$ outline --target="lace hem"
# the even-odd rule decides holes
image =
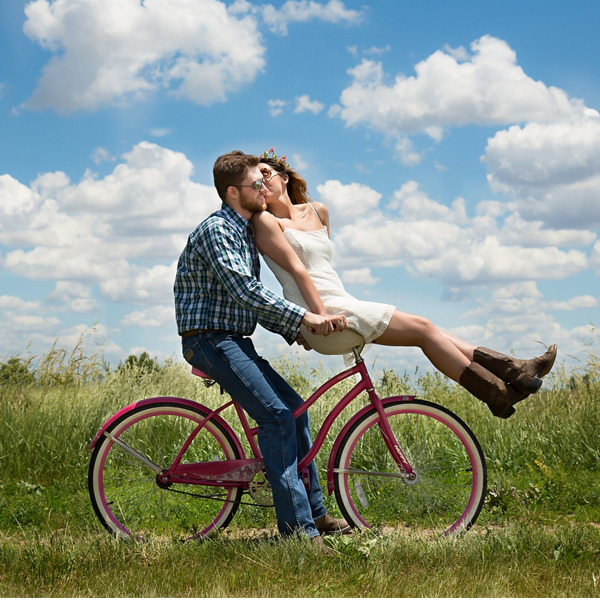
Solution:
[[[388,327],[396,309],[396,306],[389,305],[386,309],[373,331],[371,335],[365,338],[365,345],[361,352],[361,356],[365,354],[371,347],[373,342],[379,338],[385,331]],[[345,366],[351,366],[355,364],[354,354],[351,352],[343,355],[343,358]]]

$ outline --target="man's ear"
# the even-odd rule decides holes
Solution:
[[[231,185],[227,187],[226,192],[226,203],[231,203],[227,201],[230,200],[236,201],[239,197],[239,189],[232,185]]]

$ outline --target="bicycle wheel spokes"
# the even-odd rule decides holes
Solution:
[[[421,401],[388,403],[385,408],[390,424],[398,442],[416,475],[413,481],[400,473],[384,442],[377,422],[378,418],[374,410],[353,425],[340,446],[335,461],[336,497],[343,513],[355,526],[385,528],[402,526],[449,535],[457,534],[469,528],[477,517],[483,502],[486,483],[485,463],[479,446],[473,435],[462,421],[443,408]]]
[[[226,526],[238,508],[242,490],[238,488],[229,489],[211,486],[175,484],[164,485],[157,482],[157,474],[145,463],[108,437],[104,437],[97,444],[90,463],[89,482],[90,495],[96,513],[106,528],[122,537],[132,537],[138,540],[203,537],[215,529]],[[134,409],[109,428],[111,434],[163,469],[170,467],[184,443],[205,415],[202,411],[170,402],[164,402]],[[182,462],[191,463],[240,458],[232,437],[216,423],[210,421],[198,434],[187,451]]]

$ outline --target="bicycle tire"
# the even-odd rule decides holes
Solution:
[[[416,480],[412,481],[398,477],[399,470],[388,449],[378,426],[379,416],[374,407],[350,421],[334,458],[334,484],[337,503],[346,520],[354,527],[386,530],[410,527],[412,531],[456,536],[469,529],[478,517],[484,502],[487,482],[487,469],[482,450],[473,433],[461,419],[445,408],[423,400],[404,400],[389,398],[383,400],[385,412],[401,449],[417,474]]]
[[[104,434],[94,448],[89,465],[88,486],[94,511],[106,529],[117,537],[145,541],[167,539],[183,540],[206,537],[218,529],[226,527],[237,511],[243,492],[242,488],[224,488],[209,486],[174,484],[167,487],[158,486],[155,472]],[[206,409],[184,405],[171,399],[132,408],[108,427],[106,433],[125,442],[163,468],[170,466],[192,431],[207,415]],[[233,438],[217,421],[209,420],[195,438],[184,456],[184,461],[189,463],[242,458]]]

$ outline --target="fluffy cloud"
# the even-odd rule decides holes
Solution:
[[[364,12],[346,8],[342,0],[330,0],[325,4],[310,0],[287,0],[279,9],[269,4],[262,6],[257,9],[261,12],[264,20],[270,30],[281,35],[287,35],[289,23],[300,22],[307,22],[315,20],[321,20],[325,22],[354,24],[360,22]]]
[[[228,95],[254,79],[263,70],[265,49],[254,16],[229,11],[225,3],[217,0],[85,0],[35,0],[26,6],[25,34],[54,55],[45,67],[38,87],[25,106],[35,109],[52,108],[61,113],[82,109],[93,110],[107,104],[117,104],[132,98],[137,99],[165,87],[171,89],[173,94],[203,105],[225,100]]]
[[[584,251],[566,247],[590,246],[596,239],[593,232],[543,229],[539,222],[533,233],[514,215],[505,215],[507,209],[493,203],[482,203],[472,217],[467,214],[464,201],[458,198],[448,207],[428,197],[415,182],[407,182],[386,205],[380,202],[381,195],[365,186],[347,185],[333,180],[319,187],[318,191],[331,209],[336,266],[358,270],[366,260],[370,267],[403,266],[415,276],[433,278],[444,283],[448,289],[474,284],[485,285],[520,281],[561,279],[580,273],[589,267],[589,259]],[[358,197],[369,199],[363,204],[355,202]],[[346,212],[353,209],[354,213],[349,219]]]
[[[98,284],[108,298],[146,303],[165,298],[164,286],[173,276],[172,258],[179,254],[192,227],[220,204],[213,187],[194,183],[191,179],[192,165],[184,155],[147,142],[141,142],[130,151],[109,175],[99,180],[90,172],[78,183],[73,184],[64,173],[41,174],[29,188],[7,175],[0,177],[0,243],[7,249],[2,262],[5,269],[27,278]],[[79,289],[78,311],[86,308],[86,295]],[[65,289],[59,286],[54,293],[55,298],[64,298]]]
[[[140,311],[134,311],[128,314],[122,319],[120,324],[124,327],[138,327],[142,328],[163,326],[167,322],[175,322],[175,315],[174,306],[171,304],[154,306]]]
[[[505,41],[486,35],[471,44],[470,53],[463,48],[439,50],[415,66],[415,76],[397,75],[390,84],[380,62],[364,60],[350,72],[353,80],[340,96],[340,104],[329,112],[338,116],[349,126],[362,125],[382,133],[393,146],[405,164],[414,165],[422,160],[422,154],[414,148],[414,135],[425,134],[439,143],[448,128],[468,125],[509,126],[491,136],[482,159],[489,170],[488,179],[492,191],[506,195],[511,202],[502,204],[482,203],[477,209],[498,211],[478,221],[478,225],[496,223],[504,212],[506,221],[498,248],[520,246],[521,262],[516,254],[517,265],[539,260],[534,249],[552,246],[588,247],[597,237],[592,230],[600,226],[600,115],[578,99],[571,98],[562,90],[531,79],[517,63],[516,54]],[[426,213],[430,218],[460,225],[465,223],[464,203],[458,198],[450,208],[431,201],[413,191],[414,182],[406,182],[389,207],[399,207],[404,219]],[[576,252],[557,256],[559,272],[582,268],[582,256]],[[448,265],[454,273],[478,272],[477,263],[465,264],[465,258],[457,257],[458,261]],[[419,270],[436,272],[448,261],[433,257],[427,268],[422,264]],[[493,249],[490,239],[480,247],[473,245],[467,256]],[[431,225],[432,232],[449,236],[450,226],[439,232],[440,223]],[[390,225],[381,225],[379,233],[391,234]],[[399,231],[410,240],[414,236],[399,225]],[[388,248],[392,243],[389,239],[380,244]],[[465,251],[464,242],[455,245]]]
[[[61,307],[61,310],[65,310],[74,313],[90,313],[100,311],[100,304],[93,298],[91,288],[86,285],[70,281],[57,281],[55,288],[48,296],[51,305],[57,305]]]
[[[296,98],[296,107],[293,112],[297,113],[310,112],[314,114],[317,114],[323,110],[324,104],[316,100],[311,100],[310,95],[303,95]]]
[[[344,184],[336,180],[329,180],[324,184],[317,186],[317,190],[324,202],[332,213],[335,228],[346,223],[355,222],[357,218],[364,216],[377,207],[381,198],[381,194],[365,185],[356,183]]]
[[[584,118],[549,124],[531,123],[524,126],[514,126],[505,131],[500,131],[489,140],[485,154],[485,161],[490,171],[488,178],[492,189],[512,195],[515,199],[515,207],[521,216],[527,219],[537,219],[554,226],[569,226],[577,228],[599,227],[600,223],[600,134],[600,116],[591,115]]]
[[[570,311],[590,308],[594,308],[598,306],[598,299],[589,295],[584,295],[572,298],[565,301],[553,301],[548,303],[548,306],[555,310],[561,310]]]
[[[444,51],[438,51],[415,66],[416,76],[397,75],[392,85],[387,85],[382,63],[364,60],[349,73],[354,77],[351,85],[342,92],[340,100],[341,108],[340,116],[348,125],[365,124],[379,131],[408,134],[426,133],[436,140],[440,138],[441,128],[471,124],[500,125],[522,121],[555,122],[576,114],[584,115],[589,112],[580,100],[570,99],[564,91],[533,80],[516,64],[516,54],[504,41],[490,36],[484,36],[471,44],[472,56],[462,58]]]
[[[376,278],[371,274],[371,270],[368,268],[363,268],[359,269],[347,270],[342,273],[342,279],[345,284],[373,285],[379,282],[381,278]]]
[[[326,3],[304,0],[288,0],[279,9],[269,4],[256,6],[244,0],[237,0],[229,5],[220,0],[60,0],[32,0],[25,8],[27,19],[24,26],[25,35],[53,54],[43,71],[38,87],[24,106],[31,109],[52,108],[60,114],[80,110],[92,111],[107,105],[118,105],[142,99],[165,88],[173,95],[204,106],[222,101],[257,78],[264,71],[266,50],[262,40],[259,21],[263,20],[271,31],[285,36],[289,23],[316,21],[351,24],[360,22],[363,12],[349,9],[339,0],[330,0]],[[308,109],[315,111],[314,102]]]
[[[339,105],[329,114],[338,116],[349,126],[364,125],[385,135],[394,145],[405,164],[415,164],[421,160],[421,155],[414,150],[410,135],[425,134],[437,141],[441,140],[446,129],[470,124],[491,125],[509,125],[514,123],[531,122],[548,124],[592,117],[597,112],[586,108],[581,100],[569,98],[564,91],[535,80],[526,75],[516,61],[516,54],[505,41],[487,35],[473,42],[470,55],[465,49],[438,51],[415,66],[416,75],[409,77],[399,73],[390,85],[381,63],[365,59],[349,72],[353,79],[351,83],[341,94]]]

